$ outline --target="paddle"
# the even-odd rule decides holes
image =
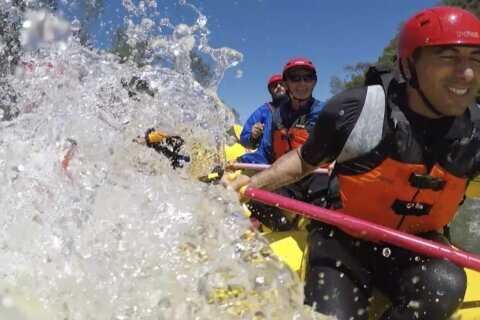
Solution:
[[[460,266],[475,270],[480,272],[480,257],[473,254],[431,241],[396,230],[363,220],[338,212],[319,207],[296,200],[278,195],[262,190],[249,187],[243,187],[240,191],[244,197],[252,199],[274,206],[291,211],[306,217],[324,222],[339,227],[359,231],[361,235],[369,240],[374,240],[390,244],[421,253],[427,256],[447,259]]]
[[[267,164],[263,164],[245,163],[234,163],[233,166],[236,169],[246,169],[255,170],[259,171],[268,169],[271,165]],[[320,168],[319,168],[312,172],[314,173],[323,174],[328,174],[328,169]]]
[[[244,170],[246,169],[260,171],[268,169],[272,165],[265,164],[243,163],[235,163],[226,167],[240,170]],[[199,177],[198,176],[198,180],[202,182],[210,182],[218,180],[223,176],[225,170],[217,166],[210,174]],[[319,168],[312,172],[319,174],[328,174],[328,169]]]

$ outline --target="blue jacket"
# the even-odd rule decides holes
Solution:
[[[266,164],[270,164],[274,162],[273,149],[273,141],[272,118],[270,113],[270,117],[264,127],[264,133],[260,142],[259,146],[255,152],[245,154],[237,159],[238,162],[247,163]],[[278,107],[282,121],[285,127],[289,127],[293,123],[295,119],[302,115],[302,111],[293,111],[290,106],[290,101],[288,101]],[[324,106],[324,102],[316,100],[310,108],[308,119],[308,127],[314,128],[320,112]]]
[[[242,131],[240,135],[240,142],[244,147],[248,148],[253,149],[257,148],[261,140],[261,136],[256,140],[251,139],[252,126],[256,123],[261,123],[265,125],[267,121],[270,121],[272,112],[272,107],[268,101],[255,110],[250,116],[245,123]]]

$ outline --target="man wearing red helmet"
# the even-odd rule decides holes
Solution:
[[[253,153],[246,154],[238,158],[237,162],[252,163],[272,163],[286,153],[301,146],[307,139],[314,126],[320,112],[325,104],[311,97],[317,80],[316,69],[312,62],[303,58],[296,58],[289,61],[283,69],[282,77],[290,99],[272,111],[271,120],[266,122],[263,137],[257,150]],[[324,175],[310,175],[295,183],[278,189],[275,193],[308,202],[315,203],[322,200],[327,188],[328,178]],[[287,230],[296,225],[296,216],[288,215],[277,208],[273,208],[258,202],[253,201],[248,204],[253,217],[259,220],[271,229],[277,231]]]
[[[453,7],[435,7],[420,12],[406,22],[399,34],[398,58],[400,74],[378,74],[379,84],[343,91],[328,101],[320,114],[314,130],[302,147],[287,154],[274,163],[272,168],[250,178],[240,175],[230,186],[237,190],[243,185],[270,190],[278,188],[306,175],[321,164],[337,160],[330,181],[328,202],[330,207],[343,213],[395,229],[447,244],[448,240],[438,231],[451,221],[463,199],[468,182],[480,172],[480,107],[473,101],[480,88],[480,21],[472,14],[462,9]],[[462,302],[466,288],[466,277],[463,269],[446,260],[426,257],[408,250],[365,240],[369,236],[359,231],[347,230],[317,222],[311,224],[308,242],[309,250],[305,292],[306,302],[320,312],[333,315],[340,319],[369,319],[368,307],[373,287],[377,287],[391,299],[391,304],[379,319],[448,319]]]
[[[270,77],[267,84],[268,90],[272,98],[272,102],[266,102],[252,113],[245,123],[242,131],[240,135],[240,143],[247,148],[257,148],[261,139],[265,123],[270,119],[272,111],[287,99],[288,99],[282,78],[283,75],[277,74]]]

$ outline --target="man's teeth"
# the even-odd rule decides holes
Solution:
[[[450,87],[449,86],[449,90],[454,93],[458,95],[462,95],[466,93],[469,90],[467,89],[458,89]]]

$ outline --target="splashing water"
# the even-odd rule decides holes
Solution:
[[[36,12],[27,12],[25,15],[25,20],[23,23],[23,29],[20,41],[23,48],[27,50],[31,50],[41,48],[50,47],[55,44],[59,44],[64,49],[70,36],[70,26],[67,22],[52,15],[46,10],[41,10]]]
[[[198,24],[174,26],[172,35],[150,38],[153,20],[142,20],[138,26],[129,20],[129,31],[148,39],[152,54],[166,58],[181,57],[172,68],[150,67],[141,70],[129,63],[118,65],[116,57],[87,50],[75,41],[65,41],[70,28],[46,11],[29,12],[24,28],[22,62],[15,75],[6,77],[1,89],[15,97],[13,104],[19,111],[10,120],[0,122],[0,289],[0,318],[17,319],[219,319],[263,317],[267,319],[305,319],[318,317],[302,309],[303,289],[296,276],[269,251],[267,242],[248,230],[248,223],[234,195],[219,187],[200,184],[194,177],[210,170],[221,157],[219,148],[225,142],[224,132],[233,124],[230,112],[216,97],[216,88],[226,68],[236,65],[243,59],[241,54],[230,48],[211,49],[203,36],[208,33],[204,16],[199,14]],[[181,135],[186,141],[186,149],[194,161],[186,168],[173,172],[167,160],[152,150],[132,143],[132,139],[150,127]],[[216,77],[207,89],[202,88],[186,70],[188,52],[200,43],[216,62]],[[133,100],[121,81],[135,75],[149,82],[154,96],[139,92]],[[124,0],[125,6],[137,13],[143,11],[131,1]],[[73,156],[66,166],[62,167],[62,158],[71,151]],[[155,1],[143,1],[143,6],[156,9]],[[31,26],[42,25],[42,33]],[[58,41],[66,44],[59,50]]]

